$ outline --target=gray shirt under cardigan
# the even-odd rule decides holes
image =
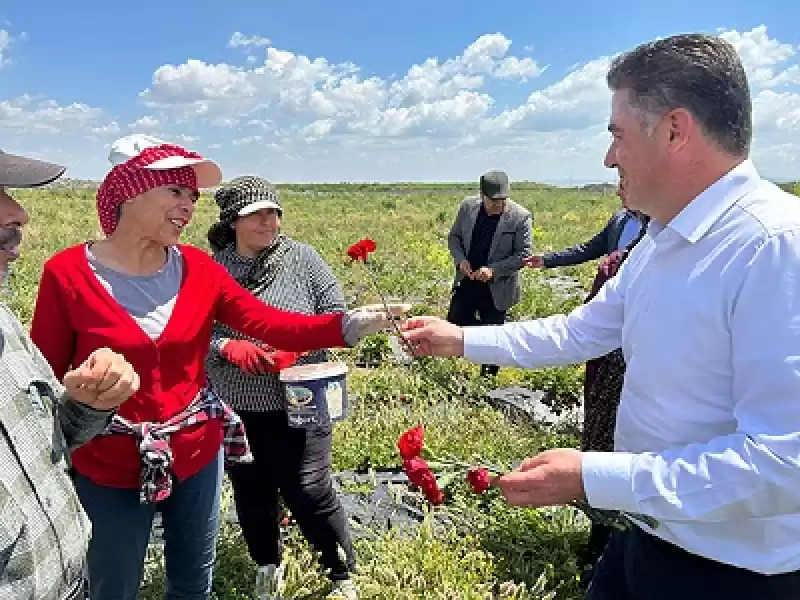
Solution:
[[[315,314],[333,312],[344,312],[346,307],[343,292],[331,269],[311,246],[286,238],[290,248],[283,257],[279,270],[271,285],[257,296],[264,302],[277,308],[307,314]],[[240,334],[217,322],[213,329],[211,347],[206,360],[207,376],[213,388],[222,400],[238,411],[270,411],[285,410],[286,403],[285,395],[277,374],[249,375],[224,359],[219,353],[220,341],[224,338],[256,340]],[[214,258],[236,278],[244,275],[253,263],[253,259],[238,255],[232,245],[214,254]],[[327,351],[318,351],[297,360],[297,365],[324,362],[330,359]]]

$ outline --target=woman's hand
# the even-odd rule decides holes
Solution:
[[[364,307],[349,310],[345,313],[343,323],[343,330],[345,341],[351,346],[357,345],[360,340],[367,336],[377,333],[390,327],[390,322],[385,309],[369,308]]]
[[[262,374],[273,368],[273,361],[269,352],[258,345],[247,340],[227,339],[221,343],[219,352],[222,357],[229,362],[235,365],[245,373],[252,375],[257,374]]]

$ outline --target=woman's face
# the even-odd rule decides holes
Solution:
[[[120,220],[121,226],[124,221],[129,221],[132,228],[144,239],[168,246],[178,243],[181,234],[186,225],[190,222],[195,210],[195,204],[198,198],[198,193],[194,190],[178,185],[167,185],[154,188],[130,200],[123,205]]]
[[[277,236],[280,226],[280,217],[276,208],[265,208],[251,214],[237,218],[233,225],[235,231],[237,248],[253,253],[257,253],[271,245]]]

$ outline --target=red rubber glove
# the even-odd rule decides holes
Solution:
[[[299,357],[306,353],[298,353],[287,351],[275,350],[269,353],[272,365],[266,370],[271,373],[277,373],[282,370],[294,365]]]
[[[251,375],[265,373],[272,365],[271,354],[254,343],[246,340],[229,339],[220,349],[220,354],[224,359],[240,368],[244,372]]]

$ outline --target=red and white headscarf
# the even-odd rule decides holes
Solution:
[[[199,188],[214,183],[198,181],[197,167],[212,165],[218,171],[216,164],[203,158],[200,154],[192,152],[173,144],[164,143],[145,148],[139,153],[122,163],[114,166],[106,176],[99,188],[96,195],[98,215],[103,232],[107,235],[111,235],[118,225],[117,208],[126,201],[154,188],[167,185],[178,185],[189,189],[197,193]],[[183,165],[169,168],[168,164]]]

